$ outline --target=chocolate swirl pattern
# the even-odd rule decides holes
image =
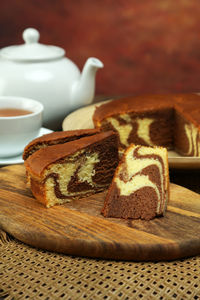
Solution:
[[[118,132],[120,143],[120,151],[122,152],[126,147],[132,143],[139,145],[150,146],[154,146],[155,145],[165,147],[170,150],[175,150],[178,154],[186,156],[200,156],[200,96],[196,94],[190,94],[144,95],[116,99],[103,104],[95,108],[93,116],[93,121],[96,128],[100,128],[104,131],[111,129]]]
[[[198,129],[192,124],[185,124],[184,128],[186,136],[187,136],[188,142],[188,146],[189,144],[188,150],[185,154],[185,155],[190,156],[200,156],[200,135]]]
[[[118,120],[115,118],[108,118],[108,121],[118,133],[120,142],[123,145],[127,147],[128,145],[128,140],[130,133],[132,129],[132,127],[130,121],[130,117],[128,115],[124,115],[123,118],[123,119],[125,122],[125,124],[120,124],[119,120]]]
[[[153,118],[137,118],[131,119],[131,117],[127,114],[122,114],[119,119],[112,117],[108,118],[107,120],[113,127],[118,133],[120,142],[123,146],[128,147],[130,143],[129,144],[129,139],[130,135],[134,129],[132,128],[136,127],[136,132],[134,132],[138,139],[143,141],[143,144],[150,146],[156,145],[152,142],[150,134],[150,127],[154,120]],[[120,119],[124,120],[122,121],[124,122],[120,122]],[[135,123],[135,126],[132,124]]]
[[[166,209],[168,198],[168,187],[169,183],[168,166],[167,151],[165,148],[140,146],[131,145],[125,152],[121,162],[117,169],[111,186],[109,190],[103,211],[105,216],[109,216],[129,218],[137,218],[150,219],[157,215],[163,215]],[[114,208],[114,215],[112,212],[115,205],[119,208],[117,213]],[[146,207],[150,207],[150,212],[146,211]]]
[[[65,201],[70,201],[71,198],[79,197],[83,197],[95,191],[101,191],[105,189],[109,184],[110,180],[110,174],[113,175],[111,171],[116,167],[116,161],[111,159],[106,168],[104,165],[103,176],[107,178],[106,182],[103,180],[99,180],[98,177],[102,176],[102,172],[101,167],[102,163],[97,152],[89,153],[82,151],[76,153],[76,155],[72,156],[59,164],[53,164],[50,168],[45,171],[44,177],[45,177],[44,181],[46,193],[46,197],[50,200],[48,207],[52,206],[52,203]]]
[[[116,133],[112,131],[105,132],[100,132],[91,136],[81,137],[74,141],[48,146],[37,151],[36,151],[25,160],[28,182],[34,196],[47,207],[68,202],[75,198],[80,198],[105,190],[111,182],[115,170],[118,164],[118,142]]]
[[[45,173],[46,179],[46,185],[52,188],[47,188],[47,197],[52,200],[55,196],[63,199],[72,197],[76,196],[79,191],[70,192],[70,184],[83,183],[88,187],[82,192],[83,195],[93,188],[95,184],[92,179],[95,174],[95,164],[99,163],[98,153],[92,153],[85,156],[83,154],[78,157],[70,157],[72,158],[61,164],[54,165]],[[74,176],[74,182],[71,181]]]

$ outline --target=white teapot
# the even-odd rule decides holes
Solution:
[[[28,28],[23,33],[23,38],[25,42],[23,45],[9,46],[0,50],[0,96],[8,95],[28,97],[39,101],[44,105],[43,126],[55,130],[61,128],[61,124],[65,116],[72,111],[80,107],[91,103],[93,99],[95,90],[95,76],[97,69],[102,68],[103,64],[99,59],[91,57],[86,62],[81,73],[76,65],[72,61],[65,57],[65,50],[59,47],[42,44],[38,42],[40,34],[35,28]]]

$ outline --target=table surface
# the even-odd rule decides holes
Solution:
[[[147,262],[119,261],[87,258],[83,257],[76,257],[59,254],[33,248],[14,239],[3,231],[0,231],[0,246],[1,250],[0,263],[0,270],[2,281],[0,281],[0,297],[7,299],[128,299],[200,299],[200,286],[199,282],[200,270],[200,256],[193,257],[169,262]],[[178,169],[170,169],[170,181],[194,191],[200,194],[200,170]]]

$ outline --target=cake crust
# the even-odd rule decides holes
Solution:
[[[30,142],[25,148],[23,154],[23,158],[25,161],[28,157],[30,155],[41,148],[58,144],[60,144],[68,142],[84,137],[93,135],[99,132],[100,132],[100,130],[96,128],[92,129],[82,129],[78,130],[62,131],[53,132],[42,136],[35,139]]]
[[[151,112],[157,109],[173,108],[173,104],[175,99],[176,99],[175,95],[171,94],[161,95],[152,95],[148,94],[146,95],[136,96],[117,99],[101,105],[101,106],[96,107],[95,111],[93,115],[93,122],[97,128],[104,118],[121,114],[133,112],[137,114],[138,112],[141,113]],[[156,103],[156,107],[155,107],[155,103]]]

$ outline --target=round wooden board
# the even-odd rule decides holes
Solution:
[[[170,201],[167,211],[166,216],[149,221],[135,220],[125,220],[110,218],[105,218],[101,215],[101,211],[103,204],[106,191],[83,199],[76,200],[61,206],[55,206],[48,209],[43,206],[34,199],[30,190],[26,187],[25,170],[24,165],[14,165],[6,167],[0,169],[0,227],[7,232],[24,243],[43,249],[73,255],[103,258],[143,261],[152,260],[156,261],[163,260],[170,260],[200,254],[200,195],[182,187],[172,184],[170,186]]]

